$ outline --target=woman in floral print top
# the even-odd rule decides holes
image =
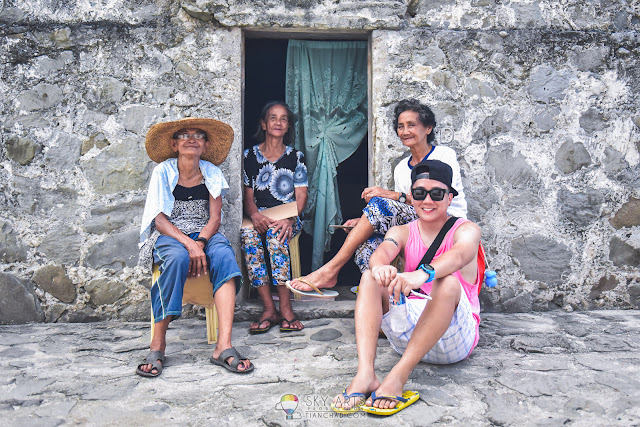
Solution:
[[[303,329],[303,325],[294,315],[291,304],[289,291],[284,285],[290,278],[291,267],[288,244],[290,238],[300,233],[301,223],[299,216],[280,220],[273,220],[260,212],[265,209],[296,201],[298,212],[303,211],[307,198],[308,179],[303,153],[293,148],[294,138],[290,127],[294,115],[284,102],[270,102],[264,107],[260,116],[257,134],[253,137],[262,142],[244,151],[244,206],[246,214],[251,218],[254,228],[243,228],[241,232],[243,252],[251,284],[258,291],[264,306],[264,311],[258,322],[252,323],[250,327],[250,333],[264,333],[281,320],[280,331],[294,331]],[[269,282],[276,286],[279,298],[279,313],[276,308],[271,293]],[[265,254],[265,249],[269,254],[271,277],[270,281]]]

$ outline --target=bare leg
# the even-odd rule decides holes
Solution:
[[[444,334],[449,326],[461,296],[461,287],[459,281],[453,276],[447,276],[434,282],[431,295],[433,299],[428,304],[418,320],[407,347],[400,360],[389,373],[376,391],[376,395],[402,395],[403,387],[415,367]],[[373,406],[380,408],[393,408],[396,404],[396,400],[378,399]],[[373,405],[370,398],[365,402],[369,406]]]
[[[154,323],[153,328],[154,329],[153,338],[150,345],[150,351],[165,351],[166,347],[166,332],[169,324],[173,316],[169,316],[164,319],[160,321]],[[156,373],[156,369],[152,367],[151,363],[146,365],[141,365],[140,368],[143,371],[149,373],[149,372]],[[160,365],[162,364],[158,359],[157,361]]]
[[[351,259],[357,248],[373,235],[374,230],[364,213],[354,229],[349,232],[345,241],[336,255],[327,263],[317,270],[308,275],[301,278],[313,283],[319,288],[330,288],[336,285],[339,270]],[[291,283],[292,287],[304,291],[312,291],[311,287],[298,279],[294,279]]]
[[[355,308],[355,318],[358,365],[357,373],[347,388],[347,394],[356,393],[363,393],[367,394],[375,390],[381,385],[375,373],[374,366],[378,336],[382,320],[383,310],[388,310],[388,297],[386,297],[386,289],[379,286],[372,277],[368,269],[362,276]],[[334,406],[347,409],[360,402],[343,402],[343,397],[341,393],[333,399]],[[387,301],[386,307],[383,301]]]
[[[264,310],[258,322],[254,322],[249,325],[249,329],[265,328],[267,324],[266,320],[269,319],[273,323],[277,323],[279,319],[279,314],[276,309],[275,304],[272,297],[271,290],[269,285],[264,285],[257,288],[257,291],[260,297],[264,307]]]
[[[287,287],[283,285],[278,285],[277,289],[279,297],[279,305],[280,313],[284,319],[283,326],[300,330],[303,329],[303,325],[298,319],[294,322],[289,323],[287,319],[292,320],[290,319],[296,318],[292,308],[291,298],[290,300],[291,293]]]
[[[214,295],[214,299],[219,319],[218,338],[213,354],[213,358],[217,359],[223,351],[231,347],[231,337],[234,313],[235,305],[235,286],[234,279],[231,279],[219,288]],[[238,365],[238,370],[246,370],[252,365],[248,360],[247,360]],[[234,359],[231,357],[228,364]]]

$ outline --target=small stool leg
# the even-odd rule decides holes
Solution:
[[[217,312],[215,305],[211,308],[205,308],[206,321],[207,327],[207,338],[209,344],[213,344],[217,342],[218,317]]]

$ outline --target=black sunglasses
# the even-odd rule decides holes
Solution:
[[[411,192],[413,199],[421,201],[426,199],[427,195],[429,195],[433,201],[442,201],[449,190],[445,189],[439,188],[434,188],[430,190],[426,190],[425,188],[421,187],[411,188]]]

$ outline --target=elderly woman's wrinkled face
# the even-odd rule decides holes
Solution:
[[[270,108],[266,116],[266,120],[262,120],[262,128],[267,136],[278,138],[283,138],[289,128],[289,117],[286,108],[280,105],[276,105]]]
[[[182,129],[175,134],[171,144],[173,151],[178,153],[178,155],[196,155],[200,157],[204,151],[208,142],[206,133],[200,129],[190,128]]]
[[[398,117],[398,123],[397,132],[404,145],[410,148],[419,144],[427,144],[427,137],[433,129],[431,126],[424,126],[420,120],[418,113],[410,110],[408,110],[401,113]]]

